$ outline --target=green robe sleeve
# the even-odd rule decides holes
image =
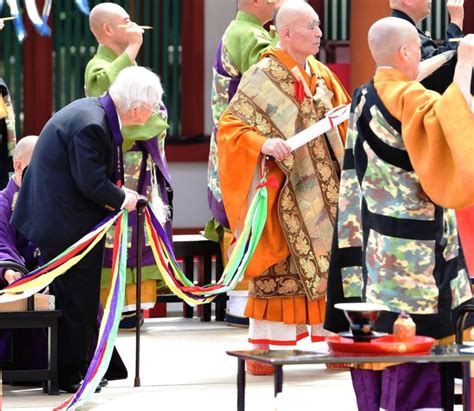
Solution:
[[[122,69],[132,66],[134,65],[127,53],[123,53],[111,62],[96,56],[88,64],[85,71],[85,91],[87,96],[94,97],[98,97],[107,91]]]
[[[153,114],[150,118],[143,126],[127,126],[122,128],[121,130],[124,140],[123,145],[123,149],[127,150],[132,147],[135,141],[139,141],[148,140],[153,137],[157,136],[160,138],[164,138],[165,132],[168,128],[168,124],[165,118],[157,114]]]
[[[259,61],[262,54],[270,48],[275,47],[278,42],[279,38],[277,37],[272,38],[268,32],[262,27],[261,30],[252,28],[249,30],[237,30],[234,32],[229,34],[225,40],[224,45],[232,63],[241,73],[245,73],[248,69]]]
[[[96,97],[103,95],[110,87],[117,77],[121,70],[134,65],[127,53],[124,53],[117,57],[113,56],[112,52],[105,48],[101,48],[98,53],[88,64],[85,71],[85,90],[87,96]],[[168,124],[166,118],[162,115],[158,114],[154,114],[144,126],[128,126],[121,129],[124,140],[123,147],[124,151],[130,149],[136,141],[148,140],[154,137],[164,137]]]

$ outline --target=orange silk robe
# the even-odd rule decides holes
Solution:
[[[434,203],[446,208],[459,209],[474,204],[474,115],[456,84],[451,84],[441,97],[437,92],[426,90],[419,82],[409,81],[401,71],[391,68],[382,68],[377,70],[374,80],[375,87],[383,103],[389,112],[402,123],[402,136],[413,167],[419,178],[424,191]]]
[[[253,177],[260,160],[262,146],[266,138],[259,134],[257,128],[243,122],[227,110],[221,117],[217,138],[218,144],[219,170],[224,206],[233,232],[244,220],[248,204],[248,194],[252,187]],[[290,252],[278,218],[278,197],[286,177],[276,163],[267,161],[268,172],[267,177],[274,176],[278,182],[279,189],[268,188],[268,217],[258,246],[245,274],[245,278],[254,278],[272,266],[288,257]],[[324,298],[312,301],[303,296],[263,299],[250,297],[245,312],[247,316],[256,319],[283,322],[287,324],[314,324],[323,322],[325,305]],[[350,97],[334,74],[325,66],[312,58],[308,60],[313,75],[312,79],[294,60],[281,50],[273,48],[262,57],[273,55],[290,70],[298,65],[303,78],[313,95],[316,91],[318,74],[325,81],[327,88],[334,93],[332,100],[333,107],[350,102]],[[339,127],[341,134],[345,138],[346,124]],[[245,75],[241,83],[245,83]]]

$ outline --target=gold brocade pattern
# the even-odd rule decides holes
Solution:
[[[275,265],[254,279],[250,287],[250,292],[261,298],[301,295],[303,288],[307,297],[312,300],[320,298],[325,295],[327,282],[332,231],[335,222],[339,185],[339,177],[325,137],[319,137],[293,152],[285,160],[277,162],[287,179],[281,190],[278,205],[278,214],[281,226],[291,253],[290,257],[296,269],[295,274],[291,274],[289,270],[282,270],[281,263]],[[319,81],[316,96],[306,96],[302,103],[296,101],[294,87],[295,77],[287,68],[274,57],[270,56],[253,69],[255,75],[249,78],[257,77],[261,84],[254,84],[250,81],[242,83],[228,108],[237,118],[250,125],[256,127],[261,135],[267,138],[279,138],[286,139],[314,124],[331,108],[330,93],[323,82]],[[284,107],[274,106],[265,103],[264,95],[272,95],[266,101],[284,102]]]
[[[261,275],[249,281],[249,297],[262,298],[276,298],[302,296],[306,295],[304,287],[297,270],[293,258],[290,256],[271,267]]]

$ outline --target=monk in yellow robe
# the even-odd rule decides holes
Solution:
[[[392,333],[393,324],[400,312],[409,313],[415,323],[417,335],[433,337],[441,343],[452,343],[457,314],[462,306],[474,302],[458,233],[454,209],[465,207],[474,203],[474,132],[474,116],[470,91],[472,68],[474,64],[474,35],[469,35],[460,43],[454,81],[442,95],[427,89],[416,80],[420,61],[420,41],[415,27],[411,23],[391,17],[377,21],[369,31],[369,46],[378,67],[373,80],[354,92],[341,181],[337,225],[330,266],[325,327],[332,332],[345,331],[350,327],[342,312],[334,308],[335,303],[361,301],[382,304],[388,309],[382,312],[375,326],[378,331]],[[363,365],[362,369],[351,369],[352,380],[360,410],[369,411],[387,410],[446,409],[440,394],[442,390],[440,370],[437,364]]]
[[[350,102],[350,98],[337,78],[328,68],[312,56],[318,52],[322,33],[319,27],[320,21],[315,11],[306,2],[288,2],[283,4],[278,13],[276,23],[281,46],[264,53],[262,60],[244,74],[236,94],[221,118],[217,137],[218,145],[219,173],[224,204],[232,232],[236,233],[245,216],[249,200],[262,174],[276,181],[278,187],[268,189],[268,217],[259,243],[244,275],[249,281],[249,297],[245,314],[250,318],[249,341],[256,346],[289,345],[308,335],[307,325],[311,325],[311,335],[316,339],[321,335],[325,306],[325,296],[331,241],[338,197],[339,173],[342,163],[345,126],[337,127],[292,152],[285,140],[319,121],[332,108]],[[261,160],[266,156],[274,157],[261,167]]]

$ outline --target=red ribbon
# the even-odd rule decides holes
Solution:
[[[265,187],[274,188],[278,188],[278,182],[275,176],[270,176],[267,180],[257,185],[256,188],[257,189]]]
[[[304,100],[304,86],[302,80],[296,79],[294,83],[295,91],[295,96],[298,103],[302,103]]]

